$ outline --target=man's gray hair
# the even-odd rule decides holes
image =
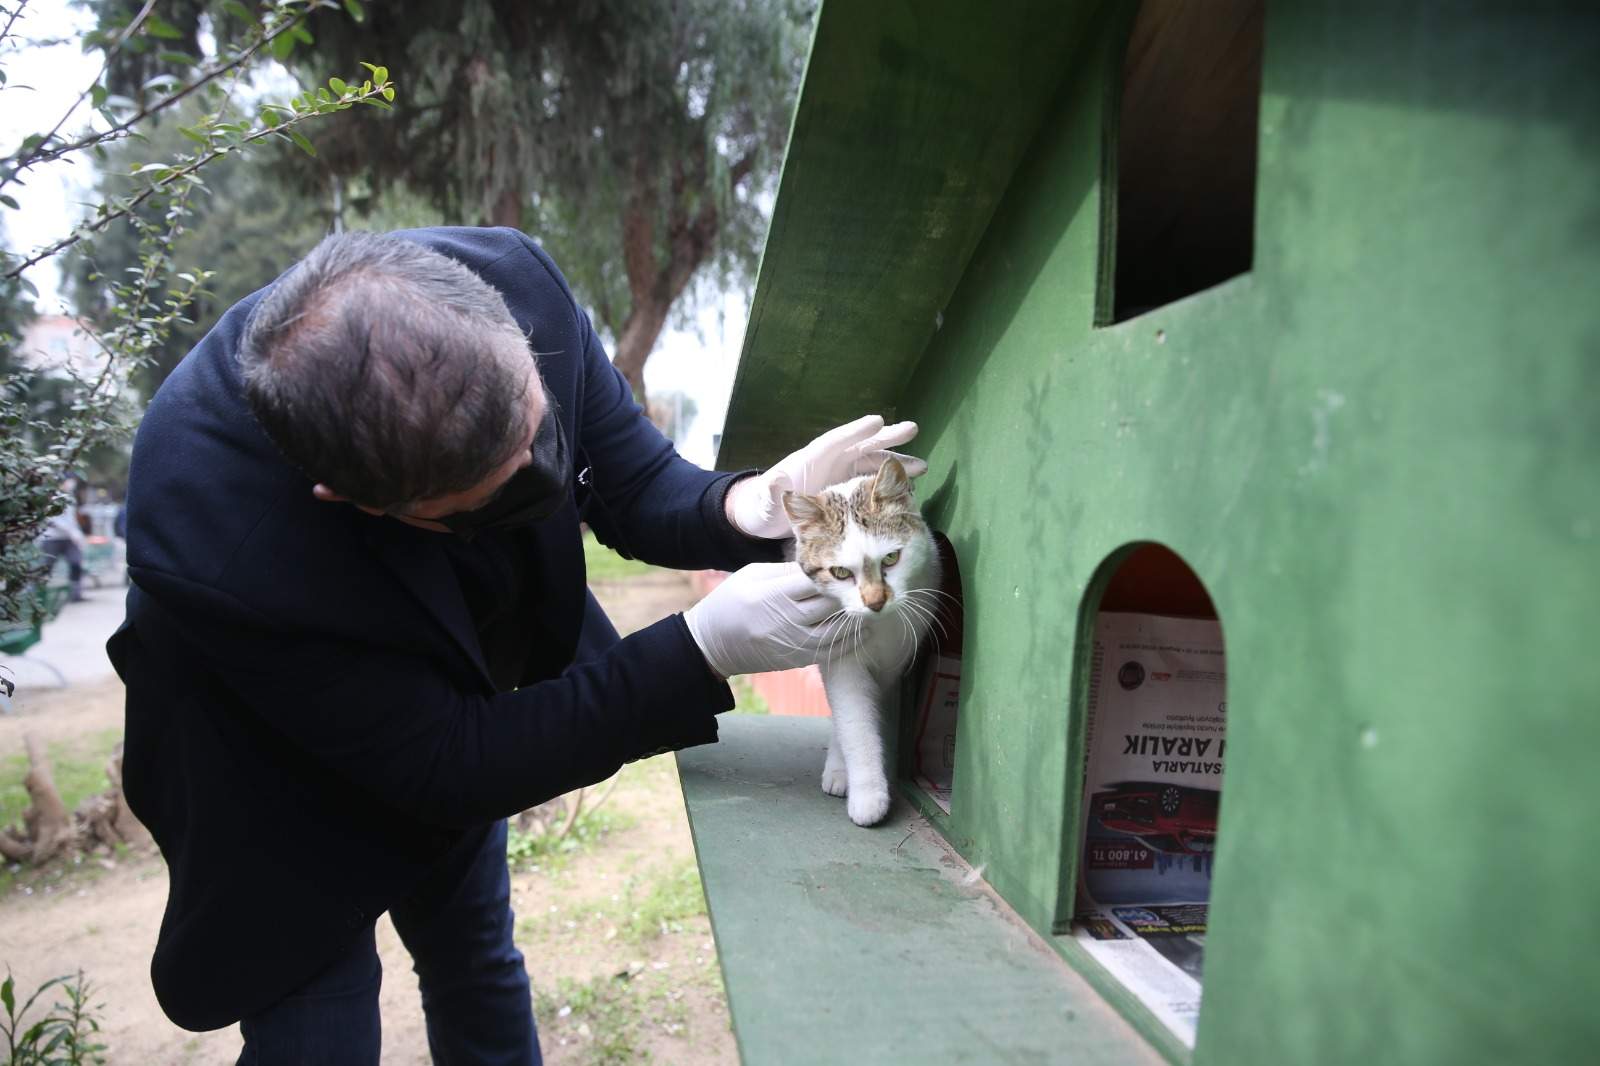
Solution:
[[[473,487],[503,465],[528,434],[528,390],[534,363],[528,343],[498,292],[461,263],[414,242],[394,235],[350,232],[326,237],[264,296],[247,323],[239,353],[247,401],[268,436],[303,473],[356,503],[389,511]]]

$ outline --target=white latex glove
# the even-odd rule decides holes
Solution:
[[[737,482],[727,496],[727,513],[733,524],[748,535],[773,539],[786,538],[793,535],[781,500],[785,491],[813,495],[830,486],[863,474],[874,474],[889,455],[899,458],[911,478],[925,473],[928,465],[922,460],[889,450],[913,440],[919,428],[910,420],[886,427],[882,416],[870,415],[825,433],[763,473]]]
[[[684,614],[692,638],[715,673],[724,678],[740,674],[791,669],[816,663],[823,648],[844,652],[857,641],[844,621],[838,604],[823,595],[793,562],[750,564],[735,572]]]

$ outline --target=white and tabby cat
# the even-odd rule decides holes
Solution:
[[[796,533],[796,561],[824,594],[834,599],[842,608],[831,624],[841,633],[857,627],[863,642],[848,654],[825,654],[819,665],[832,714],[832,735],[821,780],[822,791],[847,798],[847,813],[857,825],[870,826],[884,819],[890,805],[882,730],[883,706],[912,660],[921,641],[935,625],[941,571],[935,543],[914,501],[911,482],[899,460],[888,458],[875,475],[856,477],[811,496],[787,492],[782,499]]]

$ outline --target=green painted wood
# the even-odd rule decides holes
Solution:
[[[717,460],[724,470],[766,465],[835,423],[840,405],[856,411],[891,411],[1062,76],[1088,3],[1021,2],[999,17],[986,5],[954,0],[878,0],[825,4],[818,18],[814,45],[793,127],[732,400],[747,415],[729,423]]]
[[[679,769],[743,1061],[749,1066],[900,1063],[1043,1064],[1155,1063],[1161,1061],[1080,977],[978,881],[967,885],[970,869],[902,799],[884,825],[862,830],[847,819],[841,800],[823,794],[818,784],[830,723],[825,718],[723,717],[719,744],[678,753]]]
[[[1060,16],[1081,43],[1057,56],[1065,80],[950,296],[929,288],[945,319],[932,334],[887,290],[866,299],[886,326],[871,338],[907,370],[897,391],[848,393],[872,351],[844,343],[805,347],[794,377],[789,346],[752,337],[727,430],[743,461],[762,461],[815,428],[880,404],[922,422],[926,508],[960,553],[967,605],[963,708],[949,840],[1044,935],[1063,917],[1076,825],[1081,657],[1093,623],[1082,607],[1104,562],[1129,542],[1154,539],[1182,553],[1209,587],[1229,646],[1229,755],[1197,1064],[1219,1066],[1380,1062],[1475,1064],[1589,1061],[1600,1044],[1600,935],[1588,919],[1600,873],[1589,816],[1600,736],[1600,373],[1600,27],[1590,5],[1419,2],[1367,5],[1271,0],[1267,16],[1254,264],[1250,274],[1113,327],[1095,328],[1107,96],[1119,4]],[[876,195],[875,172],[936,167],[940,141],[895,136],[888,159],[820,123],[792,146],[784,180],[842,200]],[[833,246],[895,248],[905,234],[881,214],[799,235],[776,230],[761,273],[769,292]],[[866,55],[820,32],[805,94],[842,95],[875,84]],[[841,304],[860,315],[857,278],[844,269],[787,290],[785,320],[825,322]],[[774,1008],[734,993],[739,1025],[750,1015]],[[787,816],[753,796],[744,817]]]

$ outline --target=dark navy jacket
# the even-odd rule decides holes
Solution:
[[[586,590],[579,522],[586,519],[604,543],[672,568],[731,567],[776,556],[777,543],[747,539],[732,528],[721,511],[731,476],[708,473],[680,459],[640,412],[550,258],[526,236],[507,229],[431,229],[403,234],[464,263],[499,290],[529,339],[574,455],[572,496],[554,516],[534,526],[528,564],[539,598],[535,664],[516,691],[496,692],[441,535],[312,498],[311,482],[280,456],[253,419],[242,397],[235,350],[259,292],[232,308],[164,383],[146,413],[134,446],[128,504],[129,613],[108,649],[127,687],[125,785],[128,801],[160,845],[169,867],[170,894],[151,968],[155,991],[169,1018],[189,1029],[219,1028],[256,1012],[305,982],[405,893],[458,834],[611,775],[627,759],[716,740],[715,713],[733,706],[729,688],[713,677],[677,614],[620,641]]]

